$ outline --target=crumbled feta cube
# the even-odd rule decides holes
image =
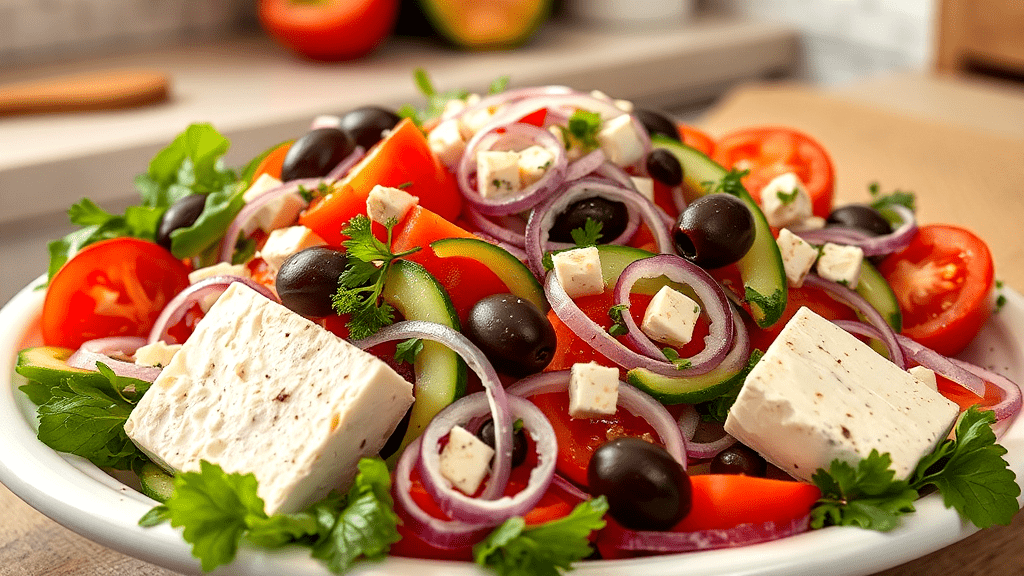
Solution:
[[[288,257],[302,250],[315,246],[322,246],[327,244],[320,236],[307,227],[300,225],[277,229],[271,232],[260,252],[260,256],[275,274]]]
[[[228,473],[253,473],[267,514],[295,512],[326,496],[332,490],[345,492],[356,474],[358,459],[378,453],[413,403],[412,385],[382,361],[237,281],[230,286],[163,370],[132,412],[124,427],[129,438],[158,464],[171,471],[197,471],[202,459],[219,465]]]
[[[632,101],[621,99],[616,99],[612,102],[618,109],[630,115],[634,110],[635,107]]]
[[[249,220],[243,228],[243,233],[248,237],[257,227],[268,233],[273,230],[290,225],[295,222],[300,212],[305,208],[306,202],[297,191],[277,197],[262,206]],[[262,174],[242,196],[248,204],[267,191],[280,185],[280,181],[267,174]]]
[[[761,191],[761,206],[764,214],[770,226],[780,228],[796,225],[812,215],[812,203],[804,185],[794,173],[785,173],[771,180]]]
[[[819,216],[812,215],[800,221],[789,226],[790,229],[795,231],[810,230],[815,230],[824,228],[826,225],[826,219]]]
[[[467,495],[473,495],[477,490],[489,471],[491,460],[495,452],[493,448],[460,426],[455,426],[451,431],[447,442],[440,455],[440,471],[443,477],[450,481],[454,486]]]
[[[537,145],[533,145],[519,152],[520,156],[519,163],[519,174],[522,188],[525,188],[540,180],[551,166],[554,159],[554,155],[543,147]]]
[[[574,298],[602,293],[605,289],[598,248],[592,247],[578,248],[552,254],[553,269],[557,279],[570,298]]]
[[[467,111],[459,118],[461,131],[463,136],[467,141],[490,122],[495,111],[487,107],[483,107],[473,110]]]
[[[628,166],[634,164],[643,157],[643,146],[629,114],[623,114],[604,122],[596,137],[599,144],[610,162],[619,166]]]
[[[454,98],[447,101],[444,108],[443,116],[451,116],[461,112],[468,106],[465,100]]]
[[[221,262],[216,264],[194,270],[188,274],[188,278],[191,285],[205,279],[217,276],[237,276],[247,278],[251,277],[248,267],[243,264],[234,265],[226,262]]]
[[[519,163],[520,155],[514,151],[482,151],[477,154],[477,169],[478,191],[483,198],[497,198],[514,195],[522,189],[519,172]]]
[[[398,188],[376,185],[370,192],[367,199],[367,215],[373,221],[385,225],[391,218],[399,221],[403,220],[410,210],[418,204],[418,198]]]
[[[631,180],[639,193],[648,200],[652,202],[654,201],[654,188],[653,179],[648,177],[630,177]]]
[[[466,142],[460,131],[458,120],[450,119],[439,123],[428,135],[428,144],[433,153],[447,166],[458,166],[466,148]]]
[[[599,365],[595,362],[574,364],[570,371],[569,398],[569,415],[574,418],[596,418],[615,414],[617,407],[619,376],[619,369]]]
[[[777,242],[781,255],[784,268],[789,285],[795,287],[802,286],[804,279],[818,258],[818,249],[787,229],[787,227],[780,230]]]
[[[958,406],[924,384],[839,327],[804,307],[789,321],[747,377],[725,423],[725,430],[777,466],[799,479],[809,481],[818,468],[827,468],[835,458],[854,465],[873,451],[890,454],[897,479],[906,479],[921,459],[946,437],[959,412]]]
[[[923,366],[913,366],[906,371],[933,390],[938,390],[936,373],[932,370]]]
[[[167,344],[161,341],[157,341],[153,343],[145,345],[137,349],[134,356],[134,363],[138,365],[149,366],[163,367],[168,365],[173,357],[181,348],[182,344]]]
[[[824,278],[844,285],[851,289],[855,289],[859,281],[861,267],[864,257],[863,250],[858,247],[826,243],[823,247],[816,266],[817,273]]]
[[[700,314],[700,307],[698,303],[684,294],[667,286],[663,286],[650,301],[641,324],[641,329],[647,336],[656,341],[679,347],[686,345],[692,339],[693,331]]]

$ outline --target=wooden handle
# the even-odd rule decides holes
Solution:
[[[141,106],[166,100],[169,92],[169,79],[165,73],[143,70],[110,70],[49,78],[32,81],[0,85],[0,116],[21,114],[55,112],[112,109]]]

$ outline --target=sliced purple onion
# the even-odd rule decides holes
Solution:
[[[469,113],[481,110],[500,107],[524,101],[529,101],[553,95],[576,94],[580,93],[567,87],[551,85],[551,86],[522,88],[507,90],[500,93],[484,97],[477,103],[466,107],[460,110],[442,115],[441,120],[447,120],[453,118],[459,118]],[[542,107],[538,105],[538,109]]]
[[[302,187],[314,189],[327,180],[319,178],[293,180],[268,190],[246,204],[235,217],[229,226],[221,241],[219,253],[219,262],[231,262],[235,247],[245,226],[262,207],[272,201],[288,194],[297,192]]]
[[[171,299],[161,312],[149,334],[148,343],[154,343],[160,341],[179,343],[171,339],[167,329],[177,324],[194,305],[200,305],[208,299],[214,299],[224,292],[232,282],[241,282],[271,300],[277,302],[277,298],[272,292],[262,285],[250,279],[239,276],[223,275],[204,279],[191,285]]]
[[[139,365],[113,357],[110,354],[126,357],[134,355],[138,348],[146,344],[146,340],[141,337],[129,337],[119,336],[95,339],[84,342],[67,360],[67,364],[74,368],[97,371],[97,363],[103,363],[118,376],[132,378],[149,382],[153,382],[162,370],[157,367]]]
[[[985,381],[999,388],[1002,393],[1002,398],[999,403],[992,407],[997,421],[1010,420],[1019,414],[1022,406],[1022,395],[1020,387],[1010,379],[1000,374],[955,358],[949,358],[953,363],[981,378]],[[979,396],[984,397],[984,393]]]
[[[555,473],[552,479],[552,486],[560,490],[579,501],[587,501],[592,499],[591,495],[580,488],[574,483],[558,473]]]
[[[597,175],[620,184],[622,187],[637,191],[636,185],[629,174],[621,168],[614,164],[606,161],[602,164],[594,171]]]
[[[912,210],[900,205],[887,206],[901,217],[902,223],[889,234],[878,236],[872,236],[856,229],[840,226],[829,226],[818,229],[794,230],[793,232],[809,243],[820,245],[829,242],[860,247],[863,251],[865,256],[873,256],[890,254],[907,247],[913,239],[917,230],[916,218]]]
[[[692,442],[700,421],[700,416],[693,404],[685,404],[677,421],[680,431],[683,437],[688,443]]]
[[[522,231],[517,231],[494,220],[489,217],[482,214],[471,206],[464,206],[462,216],[470,223],[476,227],[482,232],[501,242],[516,246],[520,249],[524,247],[524,237]],[[510,216],[505,217],[506,222],[514,217]]]
[[[588,176],[605,163],[607,159],[605,153],[599,148],[568,164],[565,176],[566,181],[576,180]]]
[[[686,370],[686,375],[700,375],[709,372],[719,365],[732,348],[735,329],[731,308],[725,292],[714,278],[701,268],[679,256],[670,254],[664,254],[638,260],[626,266],[618,278],[614,291],[614,304],[630,307],[630,294],[636,281],[664,276],[672,281],[689,286],[700,300],[710,320],[709,334],[704,339],[705,346],[700,352],[689,358],[690,365]],[[627,330],[625,339],[650,358],[660,359],[664,357],[661,347],[653,342],[640,328],[629,313],[625,311],[620,317]]]
[[[719,453],[735,444],[737,441],[734,437],[724,431],[723,424],[716,422],[699,422],[698,427],[702,436],[712,434],[709,428],[714,428],[715,439],[710,441],[702,442],[698,442],[692,439],[688,444],[688,456],[697,459],[710,459],[716,457]]]
[[[687,201],[686,201],[682,186],[676,186],[671,189],[671,196],[674,208],[678,214],[682,214],[688,205]]]
[[[623,529],[604,530],[598,538],[604,543],[618,550],[637,552],[675,553],[718,549],[745,546],[779,539],[805,532],[809,527],[809,514],[799,518],[787,521],[742,524],[728,529],[713,529],[688,532],[635,531]]]

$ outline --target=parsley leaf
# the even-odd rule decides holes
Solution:
[[[828,471],[820,468],[811,478],[822,492],[822,496],[811,511],[811,528],[819,528],[829,525],[852,526],[888,532],[898,525],[900,515],[914,511],[913,504],[919,493],[905,481],[895,481],[889,453],[880,454],[874,449],[869,456],[859,462],[856,467],[837,459],[833,460]]]
[[[586,152],[597,149],[600,145],[597,139],[597,135],[600,131],[603,123],[599,113],[578,108],[569,119],[565,127],[560,126],[566,145],[566,149],[570,149],[575,144],[580,146]]]
[[[662,352],[667,360],[673,364],[674,364],[677,370],[682,370],[690,367],[692,363],[689,359],[681,358],[676,349],[669,347],[664,347]]]
[[[729,379],[729,383],[725,385],[726,391],[721,395],[711,400],[695,405],[703,421],[711,421],[724,423],[732,406],[738,395],[748,374],[763,356],[763,352],[758,349],[753,349],[744,369]]]
[[[799,191],[798,189],[794,189],[788,193],[781,191],[776,192],[777,197],[783,205],[790,204],[795,201],[798,195]]]
[[[902,223],[901,218],[888,207],[895,205],[900,205],[905,207],[912,211],[916,210],[915,206],[916,200],[914,192],[908,191],[896,190],[888,194],[881,194],[880,185],[876,182],[869,184],[869,189],[872,199],[870,206],[876,210],[892,224],[898,224]]]
[[[626,334],[628,330],[623,321],[622,314],[628,310],[629,306],[625,304],[618,304],[611,307],[608,312],[610,318],[612,319],[613,323],[608,329],[608,333],[613,336],[618,336]]]
[[[396,347],[395,360],[399,362],[405,362],[410,364],[414,363],[417,356],[423,349],[423,343],[421,339],[415,338],[411,338],[400,343]]]
[[[742,198],[746,190],[742,183],[742,178],[749,174],[750,170],[740,170],[733,168],[717,182],[710,181],[702,182],[708,193],[726,193]]]
[[[603,235],[601,231],[603,227],[603,223],[594,220],[588,217],[584,223],[584,227],[572,229],[569,233],[577,247],[583,247],[596,246]]]
[[[601,496],[595,499],[578,504],[568,516],[536,526],[526,527],[525,522],[521,517],[512,517],[494,530],[486,539],[474,546],[473,552],[476,563],[494,570],[501,576],[523,575],[540,576],[559,576],[562,571],[571,569],[572,563],[591,555],[591,548],[588,538],[592,531],[602,529],[605,524],[603,517],[608,508],[607,500]]]

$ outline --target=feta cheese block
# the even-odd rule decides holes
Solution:
[[[784,269],[789,285],[795,287],[801,287],[806,276],[818,258],[818,249],[784,227],[779,233],[777,241],[783,264]]]
[[[519,170],[520,155],[513,151],[482,151],[477,154],[477,168],[478,190],[481,196],[485,198],[497,198],[514,195],[522,189]]]
[[[279,196],[260,207],[243,227],[243,232],[248,236],[258,228],[268,233],[275,229],[291,225],[298,217],[300,212],[306,207],[306,202],[297,191]],[[246,204],[252,202],[268,191],[281,185],[279,180],[267,174],[262,174],[243,195]]]
[[[693,331],[700,314],[700,307],[698,303],[684,294],[667,286],[663,286],[651,300],[645,312],[641,325],[641,329],[647,336],[656,341],[679,347],[685,346],[692,339]]]
[[[543,177],[554,160],[554,155],[546,149],[538,145],[534,145],[520,151],[519,168],[520,182],[524,188],[532,185]]]
[[[802,182],[794,173],[785,173],[771,180],[760,192],[762,210],[768,222],[771,226],[779,228],[796,226],[806,219],[812,216],[812,202]]]
[[[597,134],[596,139],[610,162],[622,167],[634,164],[643,157],[643,145],[637,133],[629,114],[623,114],[605,122]]]
[[[399,221],[403,220],[410,210],[418,204],[418,198],[398,188],[375,185],[368,195],[367,202],[367,215],[373,221],[385,225],[392,219]]]
[[[440,473],[458,489],[468,495],[474,495],[490,469],[490,462],[495,452],[493,448],[462,427],[456,425],[450,432],[448,441],[441,453],[439,465]]]
[[[153,460],[170,471],[197,471],[202,459],[219,465],[228,473],[254,473],[267,514],[296,512],[327,495],[332,489],[346,490],[355,476],[358,459],[378,453],[413,401],[412,385],[383,362],[240,283],[233,283],[206,315],[137,405],[123,427],[130,439]]]
[[[559,282],[568,295],[572,298],[603,293],[605,287],[601,268],[599,251],[596,247],[579,248],[558,252],[552,255],[553,270]]]
[[[459,121],[453,118],[442,122],[435,127],[428,135],[428,145],[437,157],[447,166],[457,166],[466,148],[466,143],[460,131]]]
[[[851,289],[855,289],[859,282],[861,267],[864,257],[863,250],[856,246],[850,246],[827,243],[822,247],[821,253],[817,261],[816,270],[821,277],[844,285]]]
[[[577,363],[572,366],[570,371],[569,396],[569,413],[572,418],[597,418],[616,414],[617,407],[619,372],[617,368],[602,366],[593,361],[589,363]]]
[[[896,479],[905,479],[912,473],[919,460],[947,436],[959,412],[958,406],[873,350],[869,346],[832,323],[804,307],[789,321],[749,374],[726,420],[724,430],[797,479],[808,481],[818,468],[828,468],[835,458],[854,465],[873,451],[890,454]]]
[[[284,262],[292,255],[307,248],[326,245],[326,241],[309,228],[299,225],[273,230],[268,237],[264,245],[260,251],[260,255],[270,268],[276,274]]]
[[[653,179],[648,177],[630,177],[630,179],[637,190],[641,195],[650,201],[654,203],[654,188]]]

